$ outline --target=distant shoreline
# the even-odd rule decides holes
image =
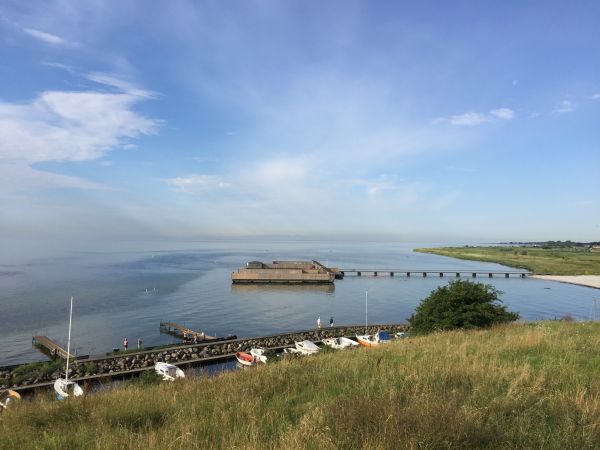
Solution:
[[[600,289],[600,275],[576,275],[572,276],[564,275],[566,276],[558,275],[533,275],[529,278],[533,278],[551,281],[582,286],[591,288]]]

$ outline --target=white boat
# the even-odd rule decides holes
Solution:
[[[0,391],[0,412],[8,408],[10,404],[21,399],[21,397],[19,393],[15,391],[11,390],[6,390],[4,391]]]
[[[315,345],[312,341],[306,340],[302,340],[304,341],[295,342],[295,346],[297,350],[306,355],[311,354],[315,354],[319,352],[319,347]]]
[[[178,378],[185,378],[185,374],[184,374],[183,370],[174,365],[164,362],[157,362],[155,365],[155,371],[158,375],[162,376],[163,380],[168,381],[172,381]]]
[[[342,349],[358,347],[360,345],[355,341],[345,337],[338,337],[336,338],[329,338],[323,339],[323,343],[328,346],[334,349]]]
[[[83,390],[76,382],[68,380],[69,371],[70,349],[73,302],[73,298],[71,295],[70,304],[69,326],[68,335],[67,353],[66,364],[65,378],[58,378],[54,384],[54,388],[57,394],[57,399],[61,400],[70,396],[78,397],[83,395]]]
[[[304,354],[301,351],[294,347],[283,348],[283,354],[300,355]]]
[[[258,360],[263,363],[267,362],[266,350],[262,348],[253,348],[250,350],[250,354]]]

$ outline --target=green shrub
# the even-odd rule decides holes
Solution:
[[[425,299],[420,303],[415,312],[408,320],[411,326],[411,331],[421,334],[439,330],[447,330],[461,328],[471,329],[485,327],[495,324],[517,320],[519,317],[518,313],[507,311],[505,307],[500,305],[501,301],[498,296],[502,293],[490,285],[486,285],[465,280],[457,280],[436,289]]]

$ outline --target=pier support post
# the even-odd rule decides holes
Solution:
[[[378,274],[375,270],[374,275],[376,278],[378,275]]]
[[[522,275],[521,273],[521,278],[525,278],[526,276],[527,275],[523,273]]]
[[[423,277],[427,277],[427,272],[423,272]]]
[[[472,272],[472,277],[475,278],[476,278],[477,273],[476,275],[475,271],[473,274]]]
[[[460,277],[460,273],[458,272],[456,272],[456,277],[459,278]]]
[[[390,276],[393,277],[394,276],[394,272],[390,272]]]
[[[407,277],[410,277],[411,275],[410,271],[409,273],[408,271],[406,274]]]
[[[491,273],[489,273],[489,278],[492,278],[493,276],[493,274]]]
[[[505,275],[505,278],[509,278],[509,274],[507,272]]]
[[[359,271],[357,272],[357,276],[361,277],[359,276],[361,276],[361,272]]]
[[[442,273],[441,271],[439,274],[439,277],[443,277],[444,275],[443,271]]]

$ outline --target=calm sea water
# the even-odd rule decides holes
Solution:
[[[32,335],[42,334],[66,345],[69,297],[75,296],[72,344],[79,354],[101,354],[120,345],[126,336],[133,345],[139,336],[147,346],[179,341],[158,331],[160,321],[173,321],[213,335],[235,334],[242,337],[313,328],[319,315],[325,325],[333,315],[335,324],[363,324],[365,319],[365,290],[369,291],[369,323],[404,322],[418,304],[432,290],[454,278],[387,276],[349,276],[332,286],[233,286],[229,274],[249,260],[316,259],[331,266],[350,268],[439,269],[507,269],[501,265],[459,260],[433,255],[414,253],[413,248],[430,244],[378,243],[274,242],[213,242],[207,243],[180,244],[174,250],[148,245],[148,250],[75,253],[53,258],[36,258],[16,264],[2,264],[0,268],[0,300],[2,323],[0,330],[0,365],[47,359],[31,345]],[[569,315],[582,320],[590,318],[594,298],[600,298],[598,290],[532,279],[479,278],[504,292],[502,299],[509,308],[520,313],[523,319],[531,320]]]

